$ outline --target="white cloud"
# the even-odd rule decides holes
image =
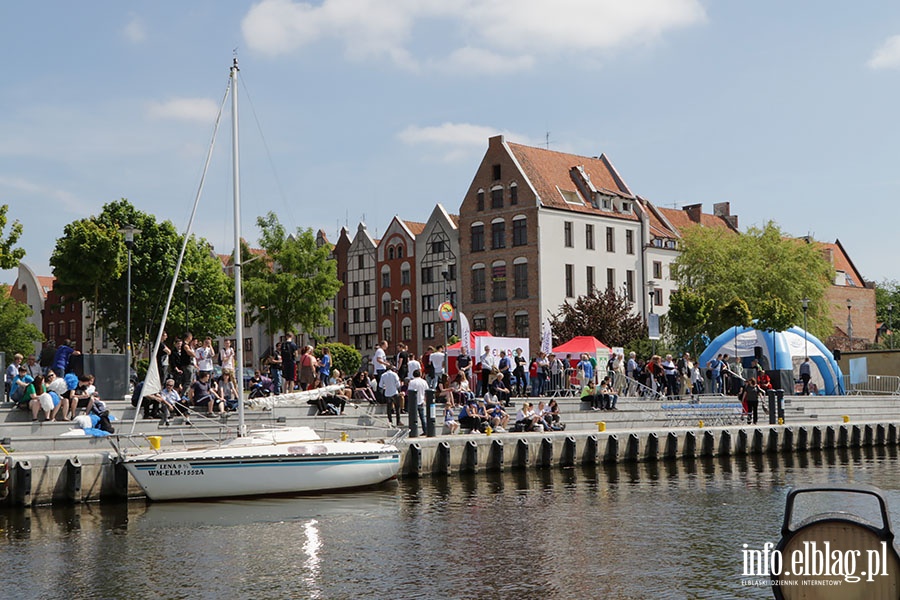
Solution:
[[[19,194],[53,200],[57,207],[62,206],[68,213],[79,214],[85,213],[89,210],[88,205],[80,200],[69,191],[53,188],[17,177],[7,177],[0,174],[0,189],[5,188]]]
[[[144,42],[147,38],[146,30],[140,18],[136,16],[133,16],[123,29],[123,36],[132,43],[137,44]]]
[[[891,37],[883,43],[881,47],[877,49],[869,60],[867,64],[871,69],[889,69],[900,68],[900,35],[896,35]]]
[[[153,118],[184,120],[190,121],[213,122],[218,112],[218,105],[210,99],[198,98],[177,98],[163,102],[149,104],[148,113]]]
[[[508,139],[527,144],[533,143],[526,136],[499,130],[493,127],[462,123],[448,123],[432,126],[410,126],[398,133],[396,137],[405,144],[413,146],[427,146],[431,148],[446,162],[453,162],[468,158],[474,154],[483,153],[489,137],[502,134]]]
[[[290,0],[263,0],[249,10],[242,23],[243,36],[250,49],[271,57],[286,54],[325,40],[335,40],[342,46],[347,57],[354,60],[386,59],[404,69],[419,69],[423,65],[491,72],[503,68],[519,70],[531,66],[537,57],[548,60],[565,55],[606,52],[622,47],[652,43],[667,31],[706,22],[706,14],[699,0],[559,0],[551,3],[544,0],[325,0],[318,5]],[[433,57],[412,42],[418,34],[449,49]],[[440,32],[440,39],[434,39],[434,31]]]

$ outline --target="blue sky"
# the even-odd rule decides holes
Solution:
[[[187,220],[234,49],[241,64],[243,235],[254,240],[256,216],[274,210],[288,228],[323,228],[333,240],[340,225],[364,222],[379,236],[394,215],[423,222],[437,201],[456,213],[491,136],[501,132],[513,141],[589,156],[606,153],[632,190],[662,206],[729,201],[743,228],[772,219],[789,233],[842,242],[867,280],[900,279],[896,262],[887,259],[900,189],[900,4],[884,2],[673,0],[363,0],[230,2],[161,0],[153,2],[5,2],[0,5],[0,49],[4,58],[0,94],[0,200],[24,226],[25,261],[40,274],[50,274],[49,256],[66,223],[98,213],[104,204],[122,197],[182,229]],[[221,137],[196,228],[223,253],[230,252],[228,138]],[[16,272],[5,271],[0,280],[11,284]]]

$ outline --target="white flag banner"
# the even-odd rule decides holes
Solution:
[[[546,354],[549,354],[552,350],[552,329],[549,320],[544,320],[542,326],[542,330],[541,351]]]
[[[472,344],[471,330],[469,322],[465,314],[460,311],[459,313],[460,329],[460,338],[462,345],[466,347],[469,351],[471,353],[473,349]]]

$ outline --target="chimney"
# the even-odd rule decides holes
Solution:
[[[738,219],[737,215],[731,215],[730,210],[730,202],[722,202],[713,204],[713,212],[714,216],[719,217],[726,221],[730,226],[736,230],[738,229]]]
[[[689,205],[683,207],[683,211],[687,213],[688,217],[692,222],[697,223],[701,223],[702,207],[702,202],[697,204]]]

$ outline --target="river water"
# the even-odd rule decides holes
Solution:
[[[349,494],[199,503],[131,503],[0,511],[0,527],[8,545],[0,557],[3,598],[275,598],[772,598],[769,588],[750,585],[742,574],[742,544],[760,550],[766,542],[778,543],[786,493],[795,484],[869,483],[885,490],[889,505],[900,514],[900,474],[896,447],[773,456],[505,472],[389,482],[375,489]],[[855,500],[842,506],[878,522],[872,503]],[[809,512],[820,512],[832,497],[803,506]]]

